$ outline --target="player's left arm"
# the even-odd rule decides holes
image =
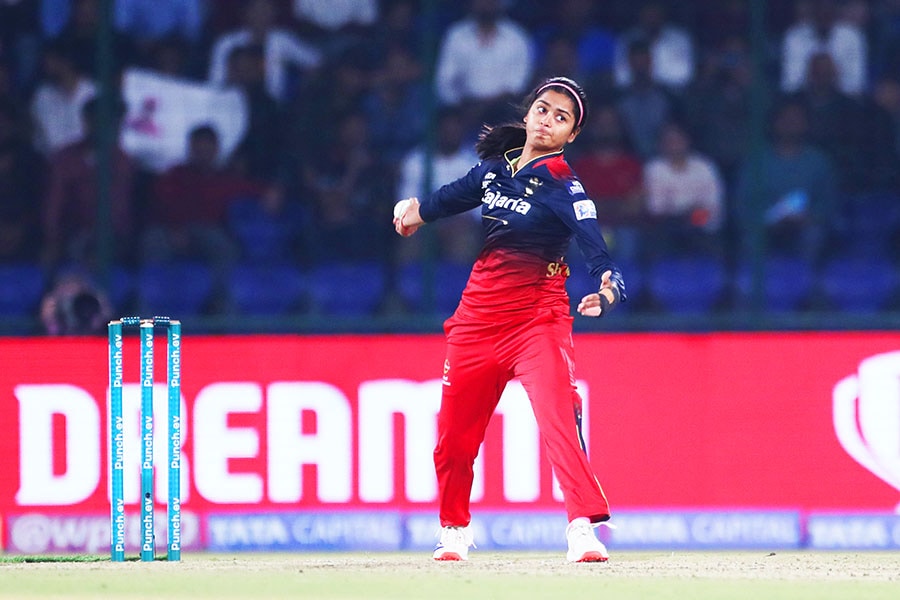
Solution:
[[[626,300],[625,285],[621,272],[610,257],[597,217],[596,206],[584,193],[579,181],[574,180],[567,185],[568,197],[557,205],[561,208],[556,212],[572,232],[589,268],[590,273],[597,283],[597,292],[585,295],[581,300],[577,309],[582,316],[603,316],[621,302]]]

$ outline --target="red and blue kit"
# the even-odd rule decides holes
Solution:
[[[455,313],[445,323],[447,353],[444,368],[442,403],[438,420],[438,441],[434,454],[439,490],[441,526],[464,526],[470,523],[469,500],[473,478],[473,463],[506,382],[518,377],[528,394],[550,462],[562,489],[569,520],[584,516],[597,523],[609,519],[609,505],[584,451],[580,433],[581,400],[576,391],[569,297],[564,286],[569,270],[564,257],[574,236],[599,290],[603,272],[609,270],[624,299],[622,275],[611,260],[597,220],[596,209],[560,151],[517,165],[521,149],[507,151],[506,156],[482,160],[461,179],[446,185],[420,202],[419,214],[426,223],[481,206],[486,239]]]

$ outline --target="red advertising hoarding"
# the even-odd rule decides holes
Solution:
[[[685,509],[893,512],[900,498],[900,334],[878,333],[758,334],[583,334],[576,337],[576,374],[588,408],[586,433],[591,459],[615,511]],[[194,515],[248,511],[259,513],[303,510],[434,511],[436,490],[431,464],[444,344],[441,335],[192,337],[186,327],[183,349],[184,511]],[[108,510],[107,346],[104,339],[0,339],[0,411],[0,513],[8,533],[8,518],[41,510],[55,514],[96,514]],[[516,383],[510,385],[491,425],[476,471],[473,511],[562,510],[523,391]],[[134,430],[131,450],[126,449],[126,500],[138,503],[138,348],[130,337],[125,353],[126,421]],[[160,335],[157,350],[157,408],[165,409],[165,341]],[[157,465],[165,465],[165,418],[157,416]],[[165,499],[164,473],[159,468],[158,500]]]

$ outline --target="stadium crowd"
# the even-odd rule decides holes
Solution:
[[[477,161],[472,146],[484,124],[511,120],[522,94],[548,75],[570,75],[586,87],[592,102],[591,118],[566,154],[596,204],[612,252],[632,289],[631,311],[669,311],[672,286],[683,286],[688,310],[732,310],[748,302],[751,255],[761,249],[752,223],[760,223],[766,259],[766,302],[784,310],[893,310],[900,308],[900,0],[798,0],[766,3],[762,52],[751,41],[751,0],[606,0],[418,2],[410,0],[109,0],[112,55],[103,55],[102,0],[0,1],[0,273],[13,288],[33,270],[41,295],[75,274],[97,276],[99,131],[168,126],[152,119],[153,105],[129,105],[121,84],[133,69],[241,94],[247,123],[233,145],[213,122],[196,124],[184,135],[182,159],[161,169],[119,142],[111,154],[107,178],[115,278],[105,289],[114,311],[138,310],[166,288],[178,288],[178,310],[208,314],[413,313],[424,309],[423,264],[436,268],[436,294],[449,295],[479,248],[480,218],[469,213],[437,224],[423,239],[401,240],[392,235],[390,211],[396,199],[417,195],[462,175]],[[104,113],[98,61],[110,58],[112,91],[120,100]],[[346,289],[365,290],[366,302],[336,302]],[[175,263],[182,270],[169,283],[159,272]],[[573,285],[581,258],[573,248]],[[844,282],[858,282],[849,296]],[[105,113],[119,121],[99,123]]]

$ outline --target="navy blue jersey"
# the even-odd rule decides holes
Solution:
[[[425,222],[464,212],[480,205],[485,233],[484,253],[496,250],[516,254],[522,253],[534,256],[547,263],[563,262],[573,236],[583,254],[598,290],[603,272],[610,270],[624,301],[625,288],[621,273],[610,257],[598,223],[595,205],[586,195],[583,186],[564,158],[562,151],[537,158],[513,173],[513,162],[520,156],[522,149],[509,150],[504,157],[488,158],[475,165],[466,176],[444,186],[421,201],[419,213]]]

